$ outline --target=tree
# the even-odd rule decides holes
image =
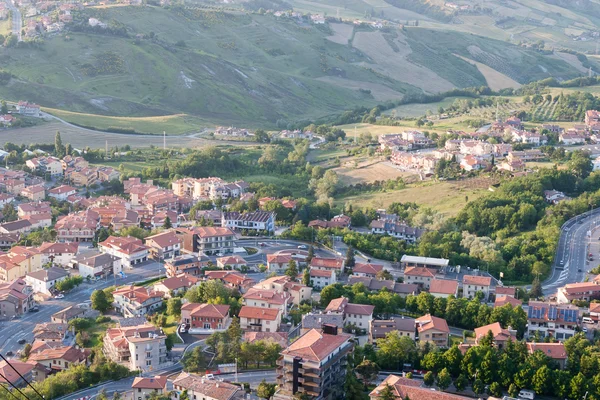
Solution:
[[[475,394],[482,394],[485,390],[485,386],[482,380],[478,379],[475,379],[475,380],[473,383],[472,387]]]
[[[385,384],[387,385],[380,392],[378,398],[380,400],[396,400],[396,396],[393,389],[392,388],[389,384]]]
[[[60,158],[64,157],[65,151],[64,145],[63,145],[60,132],[58,131],[57,130],[55,137],[55,152],[56,156]]]
[[[311,282],[310,275],[310,271],[309,267],[306,267],[304,270],[302,279],[302,283],[306,286],[310,286]]]
[[[100,313],[104,313],[112,306],[108,300],[105,292],[101,290],[95,290],[91,296],[91,305],[93,309],[102,312]]]
[[[7,114],[8,112],[8,108],[7,104],[5,100],[2,100],[0,108],[0,113],[3,114]]]
[[[163,227],[163,228],[168,229],[172,228],[172,224],[169,216],[166,216],[164,220]]]
[[[511,383],[508,389],[509,396],[516,398],[518,396],[519,392],[519,388],[513,383]]]
[[[384,269],[382,269],[376,273],[376,279],[381,280],[392,280],[394,279],[392,275],[388,270]]]
[[[265,399],[269,399],[274,395],[276,390],[277,384],[275,384],[267,383],[265,379],[264,378],[258,386],[257,391],[257,395],[261,398]]]
[[[310,264],[311,261],[314,256],[314,249],[312,245],[310,245],[308,251],[308,253],[306,259],[307,264]]]
[[[177,316],[177,317],[181,315],[182,300],[178,297],[173,297],[175,298],[170,298],[167,302],[167,311],[166,309],[167,314],[173,316]]]
[[[71,144],[69,143],[68,142],[65,146],[65,155],[72,155],[73,153],[73,148]]]
[[[543,295],[541,283],[539,277],[540,276],[536,276],[533,281],[529,295],[532,298],[538,298],[542,296]]]
[[[297,278],[298,274],[298,269],[295,260],[291,259],[288,264],[288,266],[286,270],[285,271],[285,275],[289,276],[294,282]]]
[[[437,377],[437,386],[443,391],[449,387],[452,382],[451,376],[447,368],[443,368],[439,373]]]
[[[30,343],[27,343],[24,347],[21,354],[22,359],[27,360],[31,352],[32,346]]]
[[[190,352],[186,352],[182,360],[183,369],[187,372],[200,372],[206,369],[208,365],[205,357],[201,347],[196,347]]]
[[[261,129],[257,129],[254,134],[256,142],[263,143],[269,143],[271,139],[270,140],[270,136],[263,130]]]
[[[429,371],[424,375],[423,379],[426,386],[430,387],[434,384],[435,378],[433,374],[433,372]]]
[[[346,260],[345,267],[348,268],[353,268],[355,265],[355,253],[352,247],[349,246],[346,253]]]
[[[454,382],[454,385],[457,391],[459,391],[459,392],[464,390],[468,384],[468,381],[466,377],[462,374],[460,374],[456,379]]]
[[[488,390],[489,394],[495,397],[499,397],[498,398],[502,397],[502,390],[501,385],[497,382],[492,382],[490,385]]]
[[[364,360],[355,368],[355,372],[358,373],[366,388],[368,386],[377,378],[380,370],[379,367],[375,362],[368,360]]]

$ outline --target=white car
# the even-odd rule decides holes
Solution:
[[[300,245],[296,247],[299,249],[305,249],[309,248],[305,245]]]
[[[58,294],[53,298],[58,299],[63,299],[64,297],[65,296],[61,293]]]

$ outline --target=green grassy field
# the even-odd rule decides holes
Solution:
[[[148,117],[117,117],[94,114],[72,112],[58,109],[48,108],[42,110],[56,116],[66,121],[83,127],[92,128],[98,130],[114,130],[115,128],[132,130],[138,133],[157,134],[163,134],[164,131],[169,135],[175,135],[193,133],[198,132],[199,127],[208,123],[196,117],[184,114]]]
[[[391,203],[398,202],[414,202],[422,206],[431,208],[447,216],[454,216],[463,208],[468,201],[472,201],[487,193],[487,189],[468,189],[460,188],[450,182],[436,182],[428,181],[421,183],[413,184],[405,189],[387,192],[367,193],[356,196],[350,196],[342,198],[336,198],[336,203],[340,205],[350,202],[354,207],[360,207],[387,208]]]

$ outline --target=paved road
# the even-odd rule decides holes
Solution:
[[[12,22],[12,34],[18,37],[19,41],[21,40],[22,24],[22,18],[19,9],[15,6],[11,0],[5,0],[7,7],[11,10],[12,14],[11,20]]]
[[[97,289],[101,289],[115,284],[120,285],[127,284],[148,279],[159,275],[159,263],[152,262],[131,270],[126,270],[125,273],[127,274],[125,278],[109,279],[106,281],[100,281],[90,284],[85,283],[71,293],[66,294],[64,300],[52,299],[40,304],[40,311],[35,313],[27,313],[18,320],[0,322],[0,352],[4,353],[10,351],[16,354],[16,351],[23,347],[17,343],[21,339],[26,339],[30,344],[33,340],[33,330],[36,324],[46,322],[50,322],[51,315],[67,307],[81,303],[89,299],[92,292]]]
[[[552,275],[542,284],[544,296],[556,294],[558,288],[563,286],[568,283],[582,282],[591,266],[587,264],[586,259],[588,251],[589,233],[600,225],[600,208],[598,208],[580,215],[571,219],[564,224],[562,228],[553,267]]]

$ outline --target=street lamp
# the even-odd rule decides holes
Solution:
[[[238,383],[238,360],[236,356],[235,361],[235,382]]]

